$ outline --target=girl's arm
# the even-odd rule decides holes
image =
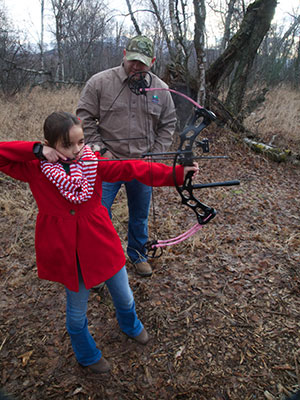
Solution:
[[[128,181],[135,179],[149,186],[174,186],[173,167],[171,167],[161,163],[138,161],[127,161],[99,162],[98,166],[98,170],[101,175],[103,181],[116,182],[121,180]],[[185,176],[187,172],[191,171],[198,172],[198,166],[196,163],[194,166],[188,167],[178,166],[175,168],[176,180],[179,185],[182,185]]]
[[[29,182],[32,176],[32,167],[37,159],[34,154],[33,151],[34,144],[39,143],[39,142],[12,141],[14,142],[0,142],[0,171],[14,178],[25,182]]]

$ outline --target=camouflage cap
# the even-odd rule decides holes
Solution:
[[[154,47],[152,42],[148,37],[144,36],[136,36],[131,39],[127,45],[126,50],[126,56],[127,60],[131,61],[135,60],[139,61],[143,63],[149,67],[151,67],[152,61],[154,57]]]

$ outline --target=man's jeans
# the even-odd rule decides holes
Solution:
[[[89,292],[85,287],[79,267],[79,292],[73,292],[66,288],[67,303],[66,310],[66,327],[71,339],[72,346],[77,360],[81,365],[86,366],[93,364],[100,360],[102,353],[96,346],[96,344],[88,329],[88,322],[86,316]],[[127,272],[125,266],[120,271],[111,278],[105,282],[112,297],[116,312],[116,316],[121,330],[130,337],[136,337],[142,332],[143,326],[141,322],[137,317],[135,309],[135,304],[132,292],[128,280]]]
[[[148,216],[150,207],[152,188],[137,181],[138,180],[133,180],[129,182],[121,181],[114,183],[103,182],[102,187],[103,190],[102,195],[102,203],[108,210],[110,216],[111,218],[111,207],[116,196],[122,184],[124,184],[126,189],[129,213],[128,232],[128,242],[127,253],[130,259],[134,263],[139,263],[137,262],[148,261],[144,251],[144,246],[148,240]]]

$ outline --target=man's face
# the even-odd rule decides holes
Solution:
[[[141,62],[136,60],[128,61],[126,57],[125,56],[123,60],[124,64],[124,67],[126,74],[130,77],[137,72],[145,71],[146,72],[150,70],[150,68]]]
[[[143,63],[137,60],[133,60],[131,61],[127,60],[126,56],[126,52],[124,49],[124,55],[123,59],[124,67],[126,74],[130,77],[137,72],[145,71],[145,72],[149,71],[151,67],[149,67]]]

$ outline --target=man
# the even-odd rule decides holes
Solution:
[[[176,116],[174,104],[168,91],[151,92],[147,96],[134,94],[128,86],[128,82],[131,77],[136,80],[142,77],[148,81],[152,78],[151,88],[167,88],[166,84],[155,75],[149,71],[155,61],[153,44],[150,39],[145,36],[136,36],[130,40],[123,52],[123,61],[120,66],[103,71],[91,77],[86,84],[82,92],[77,109],[77,115],[83,121],[86,141],[95,151],[99,151],[102,156],[112,159],[137,158],[148,152],[165,152],[171,144],[176,122]],[[127,254],[134,265],[138,274],[142,276],[151,276],[152,271],[143,247],[148,240],[148,217],[152,191],[153,189],[134,180],[130,182],[103,183],[102,203],[111,215],[111,207],[120,187],[124,184],[126,189],[129,213]],[[145,72],[145,74],[136,74],[139,72]]]

